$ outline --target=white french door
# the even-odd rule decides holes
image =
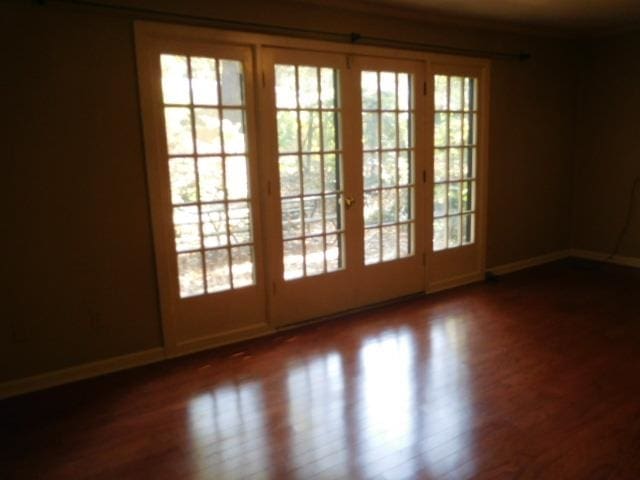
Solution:
[[[352,63],[359,83],[360,135],[356,161],[359,169],[358,196],[363,201],[357,219],[358,243],[362,249],[354,268],[357,273],[357,298],[361,306],[424,291],[425,265],[425,157],[423,128],[425,105],[423,63],[418,62],[360,56],[354,58]]]
[[[232,46],[218,47],[173,39],[167,43],[144,37],[140,40],[141,100],[145,125],[145,142],[165,342],[169,354],[178,354],[266,331],[265,294],[262,263],[262,241],[259,219],[255,133],[253,114],[252,57],[250,49]]]
[[[288,324],[348,309],[352,304],[354,278],[349,264],[355,253],[353,241],[355,208],[346,199],[355,195],[355,165],[349,161],[357,139],[353,133],[352,106],[354,94],[344,56],[275,49],[268,49],[262,54],[265,79],[261,124],[267,125],[269,150],[267,160],[271,179],[266,214],[269,240],[270,310],[273,323],[279,325]]]
[[[434,291],[483,279],[485,266],[486,178],[487,167],[486,156],[486,116],[487,112],[486,73],[484,69],[461,66],[434,64],[431,69],[432,89],[430,104],[433,122],[432,167],[432,239],[429,258],[428,279],[428,291]]]
[[[421,54],[381,52],[372,47],[339,47],[309,42],[310,50],[294,50],[290,39],[144,23],[136,26],[136,43],[149,192],[165,346],[171,356],[266,333],[276,328],[416,293],[437,290],[480,278],[484,267],[486,148],[486,66],[463,62],[437,65]]]
[[[423,242],[423,182],[416,174],[416,165],[420,163],[422,145],[416,140],[415,129],[422,121],[422,96],[418,96],[418,85],[422,85],[421,63],[275,49],[264,52],[265,90],[262,122],[271,133],[271,183],[268,207],[271,270],[270,311],[275,325],[288,324],[421,291],[424,287]]]

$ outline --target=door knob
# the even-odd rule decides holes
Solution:
[[[356,200],[352,197],[345,197],[344,201],[345,203],[346,208],[349,208],[354,205],[355,201]]]

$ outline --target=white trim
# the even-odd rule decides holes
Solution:
[[[157,362],[165,358],[164,349],[159,347],[151,349],[79,365],[2,383],[0,383],[0,399],[11,397],[68,383],[99,376],[118,371]]]
[[[569,256],[584,259],[591,260],[636,268],[640,268],[640,258],[636,257],[629,257],[617,255],[610,258],[610,254],[601,252],[577,249],[572,249]]]
[[[541,265],[566,258],[571,255],[571,250],[562,250],[554,252],[510,263],[489,268],[486,271],[496,275],[503,275],[511,273]]]
[[[566,250],[562,250],[499,266],[488,268],[486,271],[496,275],[503,275],[530,268],[548,263],[570,257],[584,259],[636,268],[640,268],[640,258],[636,257],[628,257],[616,255],[611,258],[609,253],[577,249],[570,249]]]
[[[269,335],[275,333],[274,329],[266,323],[261,323],[217,334],[209,335],[176,343],[175,351],[169,357],[177,357],[215,348],[234,344],[240,342]]]
[[[435,282],[428,285],[426,290],[427,294],[430,294],[445,290],[450,289],[469,284],[482,281],[485,278],[483,273],[474,272],[476,273],[462,275]]]

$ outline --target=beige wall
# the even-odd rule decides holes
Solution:
[[[161,345],[161,333],[138,103],[131,16],[52,6],[39,8],[26,1],[0,5],[0,41],[5,45],[0,96],[3,100],[2,128],[6,179],[2,193],[7,214],[3,231],[5,292],[0,319],[0,382]],[[492,68],[488,266],[494,266],[569,247],[571,160],[574,149],[574,90],[576,82],[575,47],[569,40],[447,28],[312,7],[303,10],[284,3],[237,1],[227,3],[190,1],[180,4],[185,12],[252,21],[334,30],[467,47],[531,52],[533,57],[529,62],[495,61]],[[165,2],[168,8],[177,8],[177,2]]]
[[[3,192],[9,220],[5,225],[3,270],[8,301],[2,301],[0,348],[0,379],[4,380],[157,346],[161,340],[139,118],[134,80],[135,70],[131,29],[125,20],[106,17],[53,14],[47,9],[12,10],[2,6],[2,45],[12,45],[3,56],[3,143],[9,154],[3,156],[5,168]]]
[[[633,180],[640,175],[640,31],[594,42],[588,47],[584,61],[581,97],[577,127],[577,153],[575,160],[572,243],[574,248],[610,253],[614,249],[624,223],[629,203]],[[640,191],[636,190],[632,220],[628,231],[620,245],[619,255],[640,258]]]

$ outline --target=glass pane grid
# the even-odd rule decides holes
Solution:
[[[276,86],[276,97],[283,251],[283,278],[289,280],[327,273],[344,268],[344,232],[342,202],[342,155],[340,133],[340,110],[337,71],[331,68],[299,65],[276,64],[275,68]]]
[[[434,160],[433,243],[433,251],[438,251],[473,244],[475,240],[475,213],[477,134],[477,79],[468,77],[436,75],[434,79]]]
[[[377,71],[365,71],[361,73],[363,149],[363,173],[364,191],[363,212],[365,224],[364,241],[364,259],[366,266],[414,255],[415,215],[414,198],[415,194],[414,151],[414,112],[411,75],[404,73]]]
[[[239,288],[255,284],[254,251],[248,168],[243,71],[241,62],[234,60],[163,54],[161,58],[163,97],[173,215],[175,245],[177,257],[180,297],[187,297]]]

